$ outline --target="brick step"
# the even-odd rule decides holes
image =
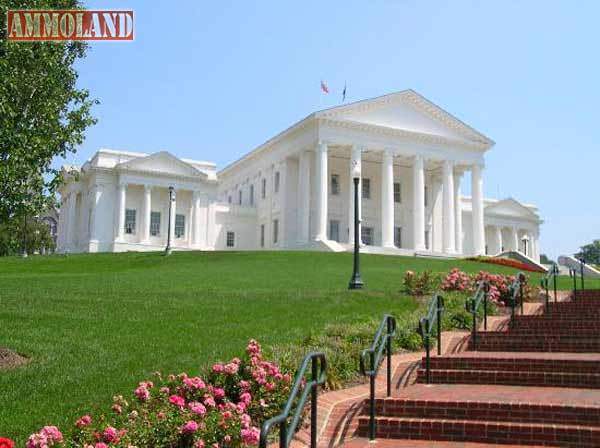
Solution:
[[[574,352],[578,353],[587,352],[600,352],[600,335],[597,337],[574,337],[562,335],[554,336],[550,334],[529,337],[505,332],[483,332],[478,334],[477,346],[474,345],[472,339],[469,343],[469,350],[488,351],[493,351],[498,352],[505,351],[512,352],[517,351],[521,352],[525,351],[534,352]]]
[[[586,332],[590,333],[590,329],[580,329],[572,330],[576,333],[570,333],[562,334],[563,330],[562,327],[557,325],[551,332],[549,332],[520,328],[510,329],[507,331],[479,331],[477,334],[477,342],[491,340],[489,341],[502,340],[506,338],[521,338],[523,333],[527,333],[538,336],[541,339],[550,340],[585,339],[596,340],[600,342],[600,332],[592,332],[586,336]]]
[[[518,402],[503,402],[491,403],[487,401],[478,400],[470,394],[466,394],[468,398],[464,399],[460,396],[452,399],[419,399],[396,397],[376,399],[376,415],[386,417],[427,418],[431,419],[440,418],[450,420],[478,420],[499,422],[571,424],[597,427],[600,431],[600,406],[582,406]],[[362,411],[364,415],[368,415],[366,411]]]
[[[596,337],[600,338],[600,327],[594,328],[565,328],[561,325],[551,329],[545,328],[530,328],[516,327],[511,329],[504,334],[525,337],[545,337],[549,336],[556,338],[564,336],[568,336],[586,338],[592,338]],[[478,337],[483,333],[478,333]]]
[[[600,306],[600,299],[579,298],[573,301],[557,302],[549,301],[549,308],[554,308],[558,309],[574,307],[592,307],[592,308]]]
[[[443,441],[420,440],[410,439],[387,439],[377,440],[376,445],[366,438],[354,438],[340,446],[344,448],[372,448],[375,446],[378,448],[523,448],[525,445],[516,445],[479,443]],[[528,445],[527,448],[540,448],[540,445],[534,446]]]
[[[511,371],[503,370],[499,371],[489,370],[470,370],[432,369],[430,373],[431,377],[430,383],[441,384],[486,384],[501,385],[567,387],[578,388],[600,389],[600,373],[583,373],[540,371]],[[422,383],[426,383],[426,370],[422,368],[418,370],[417,382]]]
[[[409,418],[400,417],[376,417],[376,437],[391,439],[418,439],[450,441],[481,442],[485,443],[558,446],[569,448],[588,448],[600,446],[600,428],[587,426],[548,424],[460,420]],[[358,435],[364,437],[368,435],[369,418],[362,415],[359,419]]]
[[[545,317],[537,317],[539,318],[524,319],[518,318],[515,322],[513,329],[532,328],[549,329],[553,329],[557,328],[557,324],[555,320]],[[600,329],[600,320],[590,319],[578,319],[566,320],[560,320],[560,328],[577,329]]]
[[[545,319],[557,321],[582,320],[593,320],[600,321],[600,312],[593,311],[592,313],[588,312],[574,312],[560,311],[562,312],[555,311],[557,312],[532,315],[524,315],[526,316],[519,315],[515,316],[517,321],[522,319],[526,320],[530,318],[537,319]]]
[[[431,369],[452,370],[477,370],[545,372],[580,373],[600,373],[600,354],[538,353],[526,353],[465,352],[455,355],[437,357],[433,356],[430,360]],[[422,359],[421,367],[425,368],[425,358]]]
[[[581,318],[592,319],[590,320],[596,319],[600,320],[600,309],[592,308],[585,308],[570,308],[562,310],[550,310],[543,314],[550,318],[555,319],[576,319]]]

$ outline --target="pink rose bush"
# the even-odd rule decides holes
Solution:
[[[506,305],[510,299],[510,287],[515,280],[515,275],[492,274],[485,271],[481,271],[475,275],[470,275],[454,267],[446,276],[442,281],[441,288],[445,291],[454,291],[465,292],[470,294],[474,293],[480,281],[486,281],[489,285],[489,299],[497,305],[502,306]],[[526,297],[529,293],[530,289],[525,285]]]
[[[84,448],[124,448],[153,446],[203,448],[230,448],[254,446],[258,444],[261,423],[280,412],[290,391],[293,376],[281,371],[278,365],[263,358],[262,350],[258,342],[250,340],[244,355],[229,362],[215,364],[204,377],[181,374],[164,376],[157,372],[151,381],[140,382],[129,399],[119,396],[113,397],[113,404],[108,414],[95,417],[87,414],[82,416],[65,432],[66,436],[55,426],[47,426],[30,436],[27,442],[27,448],[71,447]]]

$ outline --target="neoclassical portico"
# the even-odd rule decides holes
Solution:
[[[314,150],[314,166],[312,170],[309,162],[310,150],[303,150],[298,155],[300,169],[297,184],[299,243],[329,240],[328,223],[330,219],[329,202],[333,195],[329,190],[334,176],[344,176],[348,191],[344,194],[347,198],[347,238],[338,238],[338,242],[353,244],[354,196],[352,185],[353,173],[361,173],[359,203],[362,222],[363,185],[362,178],[363,154],[368,154],[368,159],[378,172],[379,178],[369,177],[369,189],[376,183],[380,191],[380,218],[378,222],[380,236],[375,244],[384,248],[397,249],[394,239],[394,232],[397,227],[394,185],[403,185],[399,180],[412,183],[412,197],[409,201],[412,219],[412,247],[406,246],[417,251],[435,251],[429,248],[427,225],[426,175],[440,183],[441,201],[441,223],[439,227],[442,238],[441,252],[448,255],[462,254],[463,243],[461,181],[466,170],[471,172],[476,212],[470,231],[477,236],[473,253],[485,254],[485,234],[483,217],[482,168],[480,163],[469,165],[463,161],[441,160],[392,148],[372,148],[356,145],[341,145],[334,142],[318,142]],[[316,228],[311,238],[309,229],[310,221],[311,178],[316,180],[314,188],[316,201],[315,216]],[[329,157],[339,160],[344,158],[348,160],[347,166],[337,174],[329,166]],[[404,176],[395,174],[395,167],[406,171]]]

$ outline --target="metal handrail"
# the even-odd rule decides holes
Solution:
[[[371,346],[361,352],[359,360],[361,374],[369,377],[370,383],[370,403],[369,407],[370,411],[369,434],[370,440],[375,440],[375,381],[382,358],[385,350],[387,357],[387,389],[386,391],[388,398],[391,394],[391,384],[392,376],[391,365],[392,339],[396,333],[396,319],[390,315],[384,315],[383,319],[376,332]],[[368,356],[369,362],[369,368],[367,369],[365,361]]]
[[[488,303],[490,284],[486,281],[482,280],[478,282],[476,290],[472,297],[468,298],[465,304],[466,311],[472,313],[472,338],[474,347],[476,350],[477,342],[477,313],[482,301],[484,305],[483,309],[484,315],[484,330],[487,330],[487,323]]]
[[[554,302],[557,303],[557,277],[559,272],[558,265],[554,262],[546,274],[541,280],[540,283],[542,288],[545,289],[545,304],[546,312],[550,311],[549,310],[549,296],[550,298],[549,290],[549,286],[550,280],[552,280],[553,286],[554,298]]]
[[[585,291],[584,277],[584,267],[586,263],[584,258],[579,258],[578,260],[580,264],[580,268],[581,286],[581,290],[584,291]]]
[[[517,294],[519,297],[521,311],[521,315],[525,314],[524,313],[523,296],[523,287],[525,283],[526,279],[525,275],[521,272],[519,272],[510,287],[511,299],[511,326],[514,326],[515,322],[515,311],[517,300]]]
[[[430,366],[430,340],[434,324],[437,323],[437,350],[438,356],[441,355],[441,326],[442,314],[444,310],[444,300],[442,296],[438,294],[434,294],[430,300],[427,315],[419,320],[418,332],[421,336],[423,340],[426,352],[426,381],[429,385],[431,379]]]
[[[577,293],[577,270],[575,269],[569,268],[569,275],[573,280],[573,296],[572,294],[573,299],[576,299]]]
[[[288,448],[291,442],[301,418],[309,393],[311,394],[311,448],[316,448],[317,444],[317,398],[318,386],[324,384],[326,379],[327,364],[325,354],[321,352],[311,352],[304,358],[299,369],[296,374],[295,381],[283,411],[278,415],[264,422],[261,429],[259,443],[259,448],[267,448],[268,436],[273,426],[279,425],[279,448]],[[311,380],[305,383],[304,377],[310,362],[311,366]],[[297,397],[302,387],[299,399]],[[291,415],[294,404],[295,408],[292,415]]]

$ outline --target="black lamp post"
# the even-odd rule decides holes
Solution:
[[[167,244],[164,255],[166,256],[170,255],[172,251],[171,244],[171,217],[173,212],[172,209],[173,203],[175,199],[175,192],[173,186],[169,186],[169,204],[168,223]]]
[[[353,273],[349,283],[349,289],[362,289],[364,285],[360,275],[360,266],[359,259],[360,243],[359,226],[360,222],[359,217],[359,187],[360,177],[355,174],[353,179],[354,183],[354,252]]]

